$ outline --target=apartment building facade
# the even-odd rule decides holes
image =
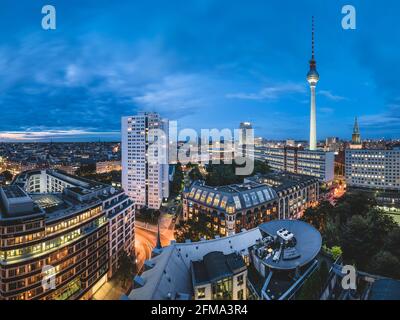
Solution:
[[[155,113],[141,113],[135,116],[123,117],[122,120],[122,185],[125,191],[134,201],[137,206],[155,209],[159,209],[163,199],[168,198],[169,194],[168,167],[168,121],[161,118],[159,114]]]

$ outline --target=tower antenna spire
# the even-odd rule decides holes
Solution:
[[[314,16],[312,16],[312,60],[314,60],[315,56],[315,39],[314,37],[315,29]]]
[[[311,92],[311,97],[310,120],[310,141],[309,146],[310,150],[317,150],[316,117],[316,86],[319,80],[319,75],[316,68],[315,53],[315,33],[314,16],[312,16],[312,56],[309,62],[309,71],[307,75],[307,80],[310,86]]]

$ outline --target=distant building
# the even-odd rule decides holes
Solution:
[[[265,139],[261,137],[255,137],[254,140],[254,145],[257,146],[263,146],[265,143]]]
[[[251,181],[267,185],[273,188],[278,195],[279,203],[279,219],[296,219],[300,218],[305,210],[317,204],[318,203],[319,195],[320,183],[317,178],[305,175],[302,175],[284,172],[274,172],[266,174],[253,176],[245,179],[245,182]]]
[[[205,186],[203,181],[196,181],[191,186],[183,195],[183,217],[184,221],[195,219],[193,220],[197,221],[200,214],[207,219],[209,224],[209,228],[219,235],[224,236],[236,233],[244,228],[249,229],[253,228],[266,221],[278,218],[278,197],[275,191],[269,186],[253,182],[215,187]]]
[[[326,138],[325,146],[326,144],[326,146],[330,146],[331,145],[339,142],[339,138],[337,137],[330,137]]]
[[[112,161],[105,161],[97,162],[96,165],[96,173],[100,174],[104,173],[108,173],[114,171],[120,171],[122,170],[121,161],[118,161],[114,160]]]
[[[248,135],[249,131],[247,130],[252,130],[253,128],[251,123],[249,122],[241,122],[239,128],[241,130],[240,133],[239,142],[241,146],[241,156],[244,157],[248,157],[248,155],[250,151],[250,149],[254,148],[254,136],[250,137]]]
[[[300,148],[285,147],[281,148],[263,147],[257,147],[255,150],[255,160],[267,161],[268,164],[273,170],[284,171],[312,176],[323,182],[331,182],[334,178],[334,159],[335,157],[333,152],[327,152],[320,150],[304,150]]]
[[[291,139],[290,139],[286,140],[286,141],[285,145],[291,147],[295,147],[296,145],[296,144],[295,140]]]
[[[231,141],[216,141],[218,142],[210,143],[209,145],[208,152],[210,161],[220,161],[221,163],[225,161],[226,162],[231,162],[234,158],[234,143]]]
[[[237,253],[231,253],[226,255],[219,251],[213,251],[205,255],[201,261],[191,261],[191,270],[194,295],[194,300],[246,300],[247,296],[247,267],[241,255]]]
[[[113,275],[117,268],[119,254],[124,250],[130,255],[134,255],[134,223],[135,219],[134,204],[122,190],[115,189],[108,185],[76,177],[57,170],[37,170],[22,173],[15,178],[12,185],[0,188],[0,268],[2,283],[0,299],[20,300],[41,299],[47,300],[88,299]],[[49,287],[43,286],[44,282],[49,283]]]
[[[362,149],[362,145],[360,133],[357,117],[355,118],[355,122],[354,124],[352,138],[350,146],[351,149]]]
[[[357,150],[347,149],[345,156],[345,170],[346,182],[349,187],[386,190],[393,190],[400,191],[400,148],[395,148],[391,150],[368,149]]]
[[[122,117],[122,186],[129,196],[134,200],[135,204],[141,207],[145,206],[154,209],[159,209],[163,199],[168,198],[169,194],[168,163],[168,121],[161,118],[159,114],[155,113],[140,113],[136,116]]]

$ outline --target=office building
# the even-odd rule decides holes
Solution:
[[[254,177],[245,178],[245,182],[251,181],[266,185],[274,189],[278,197],[279,214],[278,215],[279,219],[297,219],[301,218],[305,210],[318,204],[319,196],[320,183],[317,178],[311,176],[282,172],[270,172],[272,173],[252,176]]]
[[[362,188],[380,190],[387,190],[400,191],[400,148],[395,148],[393,149],[384,150],[374,149],[363,149],[361,150],[347,149],[345,155],[345,173],[347,186],[357,188]]]
[[[254,147],[254,135],[253,133],[252,135],[250,130],[253,130],[252,124],[249,122],[241,122],[239,127],[240,131],[239,143],[240,149],[240,155],[243,157],[249,157]]]
[[[76,177],[57,170],[36,170],[19,174],[11,185],[0,188],[0,266],[1,278],[0,299],[13,300],[43,299],[50,300],[89,299],[115,272],[119,254],[124,250],[130,255],[134,255],[134,221],[135,217],[133,203],[123,192],[104,184]]]
[[[192,220],[198,221],[201,214],[206,219],[209,228],[211,228],[216,235],[224,236],[240,232],[241,229],[251,229],[266,221],[278,218],[278,198],[276,192],[269,186],[253,182],[215,187],[206,186],[203,181],[195,181],[190,188],[184,191],[183,196],[183,221]]]
[[[263,147],[257,147],[255,150],[255,159],[257,160],[266,161],[271,168],[275,170],[301,174],[316,177],[319,181],[328,183],[334,180],[334,159],[335,157],[333,152],[327,152],[320,150],[306,150],[299,148],[285,147],[281,148]]]
[[[168,167],[168,121],[161,118],[159,114],[155,113],[140,113],[136,116],[122,117],[122,185],[125,191],[134,201],[137,206],[141,207],[145,206],[152,209],[159,209],[163,199],[168,198],[169,194]]]

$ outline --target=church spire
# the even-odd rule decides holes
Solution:
[[[158,222],[158,229],[157,233],[156,248],[158,249],[162,249],[161,240],[160,232],[160,228],[159,221]]]
[[[361,139],[360,132],[359,128],[358,121],[357,117],[355,117],[354,128],[353,126],[352,140],[352,144],[355,145],[361,145]]]
[[[358,134],[359,132],[359,128],[357,116],[355,118],[354,128],[353,126],[353,132],[354,134]]]

